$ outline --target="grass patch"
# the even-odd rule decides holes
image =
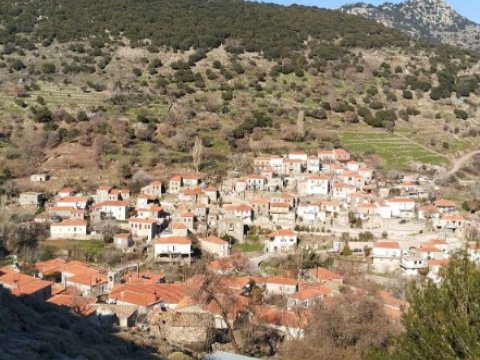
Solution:
[[[372,153],[376,154],[384,160],[384,169],[407,169],[413,163],[422,163],[434,165],[443,165],[448,162],[446,157],[405,138],[397,135],[384,132],[362,132],[344,131],[341,135],[341,140],[344,147],[352,152],[361,154]]]
[[[40,245],[41,247],[45,246],[49,246],[53,247],[57,250],[78,250],[89,254],[90,255],[97,256],[103,254],[107,249],[107,245],[103,241],[89,240],[48,240],[50,241],[41,242]]]

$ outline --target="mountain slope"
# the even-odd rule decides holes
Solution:
[[[480,26],[457,13],[456,11],[443,0],[410,0],[397,4],[388,3],[378,6],[369,5],[364,3],[358,3],[341,7],[342,11],[349,14],[359,15],[375,21],[429,41],[433,40],[468,48],[480,48]]]

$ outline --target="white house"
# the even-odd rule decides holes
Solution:
[[[266,252],[272,253],[279,252],[290,252],[294,251],[298,240],[296,232],[288,229],[282,229],[271,233],[268,235],[268,239],[266,245]]]
[[[154,245],[154,254],[156,260],[164,260],[171,261],[181,259],[186,259],[189,263],[191,259],[192,249],[192,241],[187,237],[172,236],[170,237],[157,238]]]
[[[394,271],[398,269],[401,261],[402,251],[398,242],[388,241],[378,241],[374,243],[371,253],[372,265],[375,271],[380,272],[389,272]]]
[[[90,197],[74,196],[66,196],[64,197],[60,197],[56,202],[56,206],[61,207],[71,207],[79,209],[86,209],[90,201]]]
[[[129,217],[128,222],[129,228],[132,235],[141,238],[145,238],[149,240],[153,239],[156,234],[158,230],[157,221],[154,219],[146,219],[135,217]]]
[[[260,175],[254,174],[247,176],[244,179],[246,184],[246,188],[247,190],[258,191],[264,191],[267,183],[267,179],[264,177]]]
[[[299,186],[299,191],[306,195],[328,195],[330,190],[330,177],[325,175],[312,175],[314,176],[309,176],[303,181],[303,186]]]
[[[103,213],[107,216],[114,218],[120,221],[125,221],[127,218],[128,208],[129,204],[128,201],[114,200],[108,200],[95,204],[92,208],[97,209]]]
[[[338,199],[345,199],[347,198],[349,194],[355,193],[357,190],[355,186],[351,185],[341,182],[336,182],[332,187],[332,197]]]
[[[214,236],[210,236],[208,237],[199,239],[199,244],[202,251],[213,255],[219,257],[225,257],[230,255],[230,244],[226,241]]]
[[[415,214],[415,205],[416,207],[415,201],[409,198],[395,197],[396,198],[385,199],[384,204],[389,207],[391,211],[392,217],[405,218],[412,218]]]
[[[154,196],[158,198],[160,198],[162,195],[163,184],[160,180],[157,180],[153,181],[149,184],[141,188],[141,192],[145,194]]]
[[[318,204],[299,204],[297,208],[297,217],[305,224],[310,225],[316,222],[320,212],[320,205]]]
[[[81,239],[87,237],[87,229],[88,223],[86,220],[74,219],[66,219],[60,222],[50,224],[50,237],[53,239],[66,239],[70,238]]]
[[[315,174],[319,172],[320,170],[320,159],[317,157],[313,156],[309,156],[307,160],[307,171],[310,173]]]
[[[119,250],[126,251],[129,247],[133,245],[133,242],[132,237],[130,233],[119,233],[115,235],[114,234],[113,241],[114,247]]]

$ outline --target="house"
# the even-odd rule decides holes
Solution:
[[[123,283],[132,284],[154,284],[165,283],[165,275],[161,273],[158,273],[150,271],[137,271],[131,272],[126,273],[123,277]]]
[[[330,180],[331,180],[330,176],[324,175],[313,175],[307,177],[304,181],[299,183],[299,193],[306,195],[328,195],[330,191]]]
[[[326,281],[334,282],[339,284],[343,284],[343,277],[322,267],[314,267],[316,268],[309,269],[306,273],[307,278],[311,279],[315,281],[325,282]]]
[[[0,268],[0,287],[6,288],[13,296],[24,298],[35,301],[44,301],[51,296],[52,288],[52,283],[48,281],[43,280],[27,275],[18,272],[12,269],[3,267],[5,268]]]
[[[418,210],[418,219],[421,220],[439,219],[440,215],[440,213],[436,206],[431,204],[429,205],[421,206]]]
[[[19,204],[22,206],[38,206],[42,204],[43,200],[43,193],[37,192],[21,192],[19,198]]]
[[[58,277],[62,272],[63,267],[66,263],[66,261],[60,258],[56,258],[48,260],[35,263],[35,268],[37,272],[38,277],[42,279],[53,278]]]
[[[210,202],[215,203],[219,200],[219,193],[218,189],[212,186],[208,186],[204,191],[205,194],[208,198]]]
[[[351,157],[349,153],[346,150],[342,149],[333,149],[331,150],[322,150],[318,152],[318,156],[322,162],[329,161],[335,162],[337,161],[342,162],[346,162],[350,161]]]
[[[271,233],[268,235],[268,239],[266,243],[265,251],[270,253],[283,252],[292,252],[295,250],[298,240],[296,232],[293,231],[293,230],[283,229]]]
[[[272,202],[270,205],[269,213],[272,215],[277,214],[289,214],[290,212],[290,206],[288,203],[278,202]]]
[[[435,207],[439,210],[438,211],[444,214],[450,214],[455,212],[456,210],[456,206],[454,202],[448,200],[442,199],[441,199],[434,202]]]
[[[242,193],[246,191],[247,189],[246,180],[244,179],[236,179],[234,183],[234,191],[237,193]]]
[[[318,220],[320,211],[320,205],[317,203],[312,203],[310,204],[299,204],[297,207],[297,217],[303,224],[308,225],[312,225]]]
[[[437,259],[435,260],[430,260],[427,262],[429,271],[427,275],[427,277],[431,279],[435,283],[440,283],[441,279],[441,268],[447,265],[448,265],[449,260],[447,259]]]
[[[154,249],[155,260],[166,261],[185,260],[189,263],[191,261],[192,247],[192,241],[187,237],[171,236],[169,237],[163,237],[155,239]]]
[[[57,194],[58,197],[60,198],[71,197],[75,195],[75,190],[70,187],[64,187],[64,188],[60,190]]]
[[[284,159],[283,162],[283,166],[282,173],[285,175],[290,175],[301,174],[303,169],[302,164],[303,164],[302,160],[294,159]]]
[[[243,220],[236,218],[229,217],[225,217],[218,220],[218,226],[217,230],[220,237],[222,237],[226,235],[230,236],[241,243],[243,243],[245,239],[246,231],[245,226]]]
[[[108,279],[106,275],[98,273],[91,274],[89,273],[82,274],[78,274],[67,278],[65,282],[66,287],[73,287],[77,289],[81,292],[83,296],[98,296],[103,295],[107,292],[108,286]]]
[[[410,254],[408,255],[404,255],[401,260],[400,267],[404,272],[406,276],[414,276],[418,275],[421,270],[426,268],[427,266],[427,260],[417,254]]]
[[[255,282],[257,286],[264,286],[265,290],[268,295],[290,295],[295,293],[298,289],[298,281],[295,279],[278,276],[273,276],[269,277],[265,277],[255,278]]]
[[[181,176],[173,176],[169,181],[168,192],[174,194],[178,194],[181,190],[183,185],[182,178]]]
[[[262,217],[268,217],[269,213],[269,210],[270,202],[268,199],[264,198],[254,198],[256,199],[252,199],[249,203],[249,206],[251,206],[253,213],[254,218]]]
[[[157,198],[154,196],[147,194],[140,194],[137,196],[136,203],[136,207],[140,208],[144,208],[149,206],[147,205],[158,202]]]
[[[85,210],[81,209],[77,209],[72,207],[63,207],[53,206],[48,208],[47,209],[48,217],[51,219],[56,219],[54,218],[61,219],[69,218],[74,219],[79,219],[83,220],[85,217]]]
[[[286,310],[270,305],[259,305],[254,307],[253,312],[253,322],[265,325],[279,331],[284,334],[287,339],[300,339],[304,336],[305,330],[308,324],[308,317],[306,312],[299,309],[291,310]]]
[[[447,229],[455,231],[456,230],[461,227],[465,225],[466,221],[466,220],[462,215],[455,213],[451,213],[447,214],[442,214],[440,215],[440,219],[436,220],[433,220],[433,224],[436,228],[441,229]]]
[[[187,174],[182,176],[183,186],[184,187],[188,188],[197,187],[202,183],[202,180],[203,176],[198,174]]]
[[[354,193],[358,190],[355,186],[347,184],[343,182],[338,182],[332,185],[332,197],[336,199],[346,199],[350,194]]]
[[[147,207],[143,208],[138,208],[136,209],[137,213],[137,217],[147,219],[158,219],[162,217],[162,215],[166,215],[165,214],[163,210],[163,207],[159,205],[154,203],[155,204],[149,204]]]
[[[88,221],[84,220],[76,219],[66,219],[59,222],[50,224],[50,239],[84,239],[88,238],[87,231]]]
[[[95,199],[97,203],[98,203],[110,200],[110,193],[112,190],[114,188],[108,185],[102,185],[97,188],[96,193]]]
[[[184,224],[189,230],[193,230],[194,229],[195,219],[195,215],[191,212],[187,210],[184,210],[174,217],[174,221],[180,223]]]
[[[394,271],[398,269],[401,261],[402,251],[398,242],[388,241],[378,241],[374,243],[371,253],[372,265],[374,270],[382,273],[390,272]]]
[[[133,241],[131,233],[127,233],[123,232],[125,233],[119,233],[114,235],[113,240],[114,247],[118,250],[126,251],[129,248],[133,245]]]
[[[121,221],[126,221],[127,217],[129,205],[128,201],[114,200],[107,200],[98,203],[93,206],[93,209],[97,209],[106,216]]]
[[[328,287],[318,283],[301,283],[299,289],[297,292],[289,296],[288,300],[288,304],[289,308],[309,308],[314,306],[320,302],[318,301],[324,300],[325,298],[334,296],[338,291],[333,290]]]
[[[306,164],[307,160],[308,160],[308,156],[305,152],[301,151],[293,151],[295,152],[291,152],[287,155],[288,159],[293,160],[297,160],[301,161]]]
[[[237,218],[243,221],[247,224],[251,223],[252,217],[252,208],[246,204],[241,204],[237,205],[224,205],[223,210],[226,217],[232,217]]]
[[[47,300],[48,303],[65,308],[69,309],[75,314],[84,318],[94,319],[96,310],[93,304],[96,300],[95,298],[81,296],[81,294],[75,294],[73,293],[69,294],[64,293],[60,294],[56,294]]]
[[[156,308],[164,310],[170,309],[174,309],[177,305],[186,295],[186,289],[184,284],[179,284],[175,283],[169,284],[150,284],[125,284],[115,285],[111,291],[108,299],[108,303],[120,305],[132,305],[137,309],[139,314],[146,314]]]
[[[103,325],[107,323],[111,325],[116,325],[122,328],[127,329],[133,327],[135,323],[137,316],[137,309],[135,306],[129,305],[103,304],[96,304],[93,308],[97,318],[99,322]]]
[[[204,195],[204,191],[199,187],[190,187],[192,188],[187,188],[181,191],[181,193],[179,199],[180,201],[194,203],[198,202],[201,196]]]
[[[89,197],[81,196],[63,196],[65,197],[60,197],[56,202],[56,206],[61,207],[71,207],[79,209],[86,209],[90,203],[91,199]]]
[[[225,257],[230,255],[230,244],[226,241],[214,236],[210,236],[208,237],[199,239],[199,244],[202,251],[213,255],[219,257]]]
[[[244,178],[246,185],[246,189],[252,191],[264,191],[267,183],[267,179],[264,177],[260,175],[256,174],[253,174],[249,175]]]
[[[391,213],[391,217],[398,218],[412,218],[415,214],[415,208],[416,206],[415,201],[409,198],[399,197],[393,197],[395,198],[385,199],[384,203],[390,209]]]
[[[49,180],[49,175],[44,173],[40,174],[33,174],[30,176],[30,180],[33,182],[45,182]]]
[[[321,167],[319,158],[314,156],[309,156],[307,160],[307,172],[312,173],[310,174],[315,174],[319,172]]]
[[[158,198],[162,197],[163,188],[163,184],[160,180],[156,180],[154,181],[153,181],[149,184],[141,188],[141,193],[154,196]]]
[[[158,230],[157,220],[153,219],[146,219],[135,217],[130,217],[128,220],[128,225],[131,232],[133,236],[141,238],[145,238],[151,241],[155,236],[157,234]]]

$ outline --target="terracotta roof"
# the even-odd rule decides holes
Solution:
[[[299,290],[299,291],[292,295],[292,298],[301,301],[314,298],[328,296],[331,292],[331,290],[321,285],[317,285],[313,286],[308,286]]]
[[[58,193],[73,193],[76,191],[72,188],[70,187],[66,187],[60,190],[59,191]]]
[[[188,229],[186,225],[182,223],[178,222],[172,222],[171,224],[171,228],[175,230],[179,230]]]
[[[265,305],[254,306],[254,313],[253,320],[259,323],[264,323],[275,326],[285,326],[291,328],[305,328],[308,324],[308,316],[306,311],[302,311],[284,310],[273,306]]]
[[[177,182],[182,181],[182,177],[178,175],[173,177],[169,180],[172,182]]]
[[[204,192],[201,188],[197,187],[193,187],[195,188],[191,188],[183,190],[183,194],[186,195],[200,195],[204,193]]]
[[[275,202],[273,203],[270,204],[271,209],[272,207],[275,208],[275,207],[278,208],[288,208],[291,206],[287,203],[279,202]]]
[[[295,231],[288,229],[280,229],[269,234],[268,237],[271,238],[279,236],[295,236],[297,235]]]
[[[59,199],[57,199],[57,203],[59,202],[63,202],[82,203],[87,203],[90,199],[89,197],[75,196],[69,196]]]
[[[0,283],[9,289],[10,293],[15,296],[20,296],[31,295],[45,288],[53,286],[51,282],[32,277],[24,274],[13,271],[11,271],[4,273],[0,273]]]
[[[395,198],[385,199],[386,202],[395,203],[414,203],[414,200],[408,198],[398,197],[393,197]]]
[[[327,175],[312,175],[305,178],[308,180],[327,180],[327,181],[331,179],[331,177]]]
[[[257,279],[260,283],[271,284],[286,285],[293,286],[297,286],[299,282],[295,279],[277,276],[273,276],[271,277],[257,278]]]
[[[88,221],[79,219],[66,219],[62,221],[57,223],[52,223],[51,225],[52,227],[57,226],[86,226],[88,225]]]
[[[209,236],[209,237],[199,239],[201,240],[199,241],[203,241],[211,243],[218,245],[227,245],[228,243],[228,242],[217,237],[213,236]]]
[[[434,246],[430,246],[426,245],[427,246],[421,246],[418,250],[417,248],[417,252],[424,252],[428,253],[435,252],[442,252],[441,250]]]
[[[378,241],[373,244],[374,249],[375,248],[379,248],[392,249],[400,249],[400,246],[398,242],[388,241]]]
[[[173,304],[177,304],[186,296],[187,290],[185,284],[123,284],[114,286],[109,296],[110,300],[116,300],[134,305],[147,307],[158,303]]]
[[[455,203],[451,201],[445,199],[442,199],[435,201],[434,205],[438,207],[455,207]]]
[[[46,301],[49,303],[64,307],[71,308],[76,314],[84,316],[88,316],[92,314],[96,311],[96,307],[89,305],[95,302],[95,299],[92,299],[74,295],[70,294],[56,294]]]
[[[177,236],[173,236],[169,237],[159,238],[156,239],[155,244],[175,244],[186,245],[190,245],[193,243],[192,242],[189,238],[185,237]]]
[[[112,190],[112,187],[108,185],[102,185],[100,186],[99,186],[97,190],[109,191]]]
[[[250,201],[250,204],[255,205],[267,205],[271,202],[268,199],[264,198],[255,198]]]
[[[125,239],[130,237],[131,234],[127,232],[123,232],[125,233],[119,233],[114,235],[114,238],[125,238]]]
[[[393,307],[399,307],[405,305],[405,302],[393,296],[390,292],[381,290],[383,291],[377,291],[376,295],[384,305],[390,306]]]
[[[343,280],[343,277],[322,267],[315,267],[317,268],[310,269],[307,271],[308,275],[315,278],[319,280]]]
[[[108,282],[108,279],[106,275],[98,273],[90,274],[86,273],[84,274],[80,274],[69,277],[68,277],[67,281],[72,283],[79,284],[86,286],[92,287],[99,284]]]
[[[149,284],[160,283],[164,278],[165,280],[165,275],[162,273],[157,273],[150,271],[144,271],[137,274],[138,273],[134,271],[126,273],[123,277],[123,279],[125,283],[134,284]]]
[[[441,216],[442,221],[443,220],[458,221],[464,221],[465,219],[462,215],[458,214],[445,214]]]
[[[156,224],[157,222],[157,220],[151,219],[146,219],[134,217],[130,217],[128,220],[129,222],[145,224]]]
[[[100,208],[104,206],[108,206],[113,207],[113,206],[122,207],[128,207],[129,203],[128,201],[112,200],[107,200],[109,201],[105,201],[97,203],[92,207],[95,208]]]
[[[41,262],[36,262],[35,267],[38,271],[44,275],[52,275],[50,274],[61,272],[63,267],[66,263],[66,261],[60,258],[57,258],[53,259]]]
[[[449,260],[450,259],[432,259],[434,260],[430,260],[426,263],[430,266],[443,266],[448,264]]]

